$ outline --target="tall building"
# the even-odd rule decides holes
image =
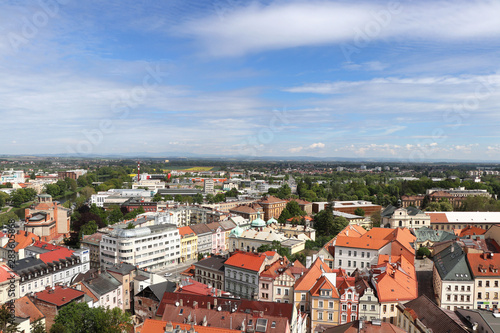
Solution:
[[[205,179],[204,182],[204,193],[207,194],[214,194],[215,190],[214,185],[214,180],[212,179]]]

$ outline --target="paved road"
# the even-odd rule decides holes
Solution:
[[[418,296],[425,295],[434,302],[436,302],[434,295],[432,280],[433,266],[433,261],[427,258],[422,260],[415,260],[415,265],[417,277],[418,285]]]
[[[155,272],[157,274],[163,277],[165,273],[172,273],[172,276],[168,277],[169,280],[174,281],[180,280],[180,273],[187,269],[190,266],[195,262],[191,262],[187,263],[184,263],[172,265],[171,267]]]

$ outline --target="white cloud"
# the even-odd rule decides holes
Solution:
[[[437,41],[448,40],[457,41],[480,38],[493,40],[500,32],[500,21],[496,15],[500,10],[500,3],[492,1],[422,1],[414,3],[402,2],[366,2],[354,4],[346,2],[318,1],[296,1],[291,3],[274,1],[267,5],[252,3],[244,7],[236,7],[225,15],[223,21],[215,14],[204,19],[191,20],[180,26],[176,32],[190,35],[202,42],[211,54],[227,56],[270,50],[274,50],[304,46],[310,46],[343,43],[359,49],[373,40],[396,40],[415,41],[428,40]]]
[[[314,143],[309,146],[309,149],[324,148],[325,146],[325,144],[320,142],[318,143]]]

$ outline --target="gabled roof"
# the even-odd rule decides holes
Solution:
[[[141,333],[165,333],[167,325],[175,330],[176,329],[182,330],[184,332],[189,332],[192,327],[196,333],[241,333],[241,330],[233,330],[224,328],[212,327],[205,326],[199,325],[192,326],[191,324],[186,324],[178,322],[156,320],[152,319],[146,319],[143,326],[140,330]]]
[[[11,270],[8,266],[2,263],[0,266],[0,283],[11,279],[11,276],[14,275],[14,277],[18,277],[18,275]]]
[[[471,273],[468,266],[465,253],[461,247],[454,241],[450,246],[438,253],[434,255],[433,259],[435,267],[439,274],[442,280],[457,281],[471,281],[472,279]]]
[[[386,322],[381,322],[380,325],[376,325],[372,322],[366,321],[363,324],[363,333],[405,333],[404,330],[390,323]],[[328,328],[322,332],[324,333],[359,333],[359,320],[357,320],[352,322],[337,326]]]
[[[403,301],[415,299],[418,295],[418,287],[415,269],[412,263],[411,263],[402,256],[397,258],[392,258],[393,262],[386,262],[371,268],[374,273],[373,281],[379,301],[380,302]],[[382,272],[376,276],[376,272]]]
[[[178,228],[179,232],[179,233],[181,236],[181,238],[188,237],[192,237],[196,235],[192,229],[188,226],[186,226]]]
[[[176,283],[169,281],[164,281],[166,282],[162,282],[155,284],[151,285],[145,288],[134,296],[139,297],[145,297],[154,299],[159,302],[161,301],[165,292],[175,292],[175,291],[177,287]]]
[[[419,228],[414,230],[414,231],[417,238],[417,242],[423,242],[427,241],[436,242],[440,242],[448,240],[452,240],[456,238],[456,236],[452,233],[442,230],[435,230],[431,228],[427,227],[423,227]]]
[[[329,279],[327,275],[321,275],[313,286],[310,291],[311,296],[319,296],[321,295],[320,291],[323,290],[327,290],[331,291],[330,298],[339,298],[339,294],[336,287],[335,286],[334,282]],[[329,274],[333,274],[331,273],[326,273]]]
[[[448,314],[448,313],[438,306],[426,296],[423,295],[400,306],[402,306],[406,311],[412,311],[420,321],[424,324],[426,328],[431,329],[433,333],[462,333],[467,331],[453,319]]]
[[[311,266],[307,272],[305,272],[303,276],[298,279],[294,287],[295,291],[309,291],[315,285],[318,278],[324,273],[332,273],[332,270],[318,257]]]
[[[273,263],[265,268],[260,274],[261,277],[264,277],[274,279],[283,274],[289,274],[293,279],[293,275],[291,275],[291,273],[286,270],[289,266],[290,264],[289,260],[285,257],[284,256],[283,260],[277,260]]]
[[[468,253],[467,258],[473,277],[500,277],[500,253]]]
[[[191,228],[196,235],[200,235],[204,234],[211,233],[211,229],[207,227],[207,225],[203,223],[199,223],[201,224],[196,224],[190,225]]]
[[[30,300],[28,296],[24,296],[15,300],[15,316],[22,318],[30,318],[30,324],[40,319],[45,317],[35,304]]]
[[[481,235],[485,234],[487,230],[473,226],[472,226],[469,225],[462,229],[461,229],[458,235],[460,237],[464,237],[470,235]]]
[[[81,282],[90,290],[91,290],[94,295],[98,298],[121,287],[121,282],[107,272],[103,272],[95,278]]]
[[[231,257],[226,260],[225,265],[244,269],[259,272],[263,264],[267,257],[267,255],[263,253],[257,253],[237,251]]]
[[[109,268],[106,269],[111,272],[116,273],[123,275],[130,274],[131,272],[136,270],[136,266],[126,263],[119,263],[121,264],[117,264]]]
[[[257,202],[262,205],[263,204],[267,204],[282,203],[286,202],[286,200],[275,197],[275,196],[270,195],[265,198]]]
[[[26,231],[18,231],[12,237],[7,233],[0,232],[0,238],[5,237],[9,237],[14,240],[14,244],[17,245],[12,249],[17,253],[19,249],[23,249],[31,245],[41,238],[40,237],[30,232]],[[2,247],[6,248],[8,247],[10,243],[5,243],[7,244],[6,245]]]
[[[367,238],[361,237],[357,238],[351,237],[341,236],[336,238],[335,246],[341,247],[358,248],[367,249],[378,250],[389,243],[389,240],[379,239]]]
[[[85,292],[75,289],[58,285],[52,288],[48,288],[43,291],[35,293],[37,299],[54,305],[59,307],[69,303],[76,299],[83,298]]]

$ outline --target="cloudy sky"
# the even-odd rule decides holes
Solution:
[[[86,154],[155,153],[273,156],[392,158],[414,161],[438,159],[500,160],[500,62],[500,1],[334,1],[152,0],[108,1],[40,0],[21,5],[19,1],[1,1],[0,9],[0,154],[70,153],[76,155]]]

